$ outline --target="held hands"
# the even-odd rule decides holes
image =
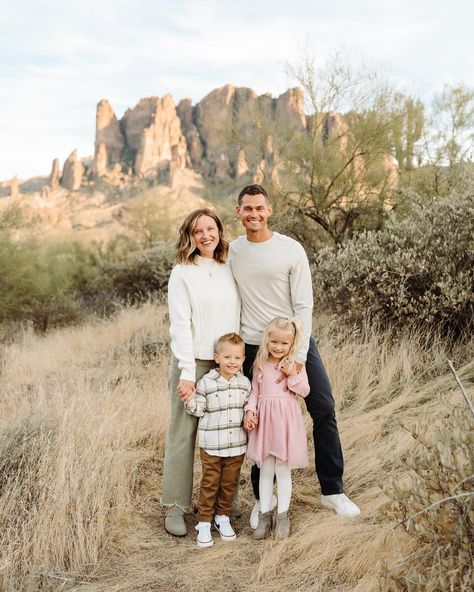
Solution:
[[[192,381],[184,380],[180,380],[177,387],[177,391],[180,398],[183,402],[187,402],[193,399],[195,392],[195,383]]]
[[[285,376],[294,376],[302,369],[302,364],[288,358],[284,358],[279,364],[279,369],[286,375],[280,378],[277,382],[281,382]]]
[[[246,413],[244,421],[244,428],[248,431],[252,431],[258,424],[258,419],[254,412],[249,410]]]

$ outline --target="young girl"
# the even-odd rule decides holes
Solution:
[[[290,526],[287,512],[290,504],[292,488],[291,469],[308,466],[306,432],[300,405],[300,397],[306,397],[310,390],[304,366],[298,373],[293,358],[300,345],[302,337],[302,328],[297,317],[289,319],[278,317],[272,320],[264,332],[253,368],[252,392],[245,408],[246,414],[244,426],[250,432],[247,450],[247,459],[260,467],[260,510],[257,528],[252,537],[257,540],[267,537],[273,526],[271,507],[274,479],[276,475],[278,495],[278,510],[275,526],[275,538],[285,538],[289,536]]]

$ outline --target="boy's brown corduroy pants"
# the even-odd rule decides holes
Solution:
[[[221,515],[230,516],[234,496],[238,483],[241,467],[245,454],[229,457],[214,456],[207,453],[204,449],[200,448],[200,453],[202,465],[202,474],[198,506],[198,520],[204,522],[211,522],[214,515]]]

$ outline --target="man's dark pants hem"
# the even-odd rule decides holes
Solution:
[[[343,483],[342,479],[344,464],[342,450],[339,437],[335,414],[335,404],[329,380],[321,358],[313,339],[311,337],[306,366],[310,388],[310,393],[305,399],[307,409],[313,421],[313,436],[315,452],[315,463],[316,471],[320,484],[322,494],[327,495],[343,493]],[[252,368],[259,346],[245,344],[245,360],[243,369],[246,376],[252,379]],[[255,497],[259,500],[259,480],[260,470],[255,464],[251,471],[251,480]]]

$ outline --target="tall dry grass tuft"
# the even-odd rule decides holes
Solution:
[[[252,542],[248,519],[253,502],[247,465],[241,474],[240,501],[244,516],[237,522],[238,540],[231,546],[218,541],[212,549],[199,552],[194,545],[194,515],[187,516],[189,536],[177,540],[164,533],[159,502],[163,451],[169,411],[167,391],[167,320],[164,308],[147,305],[140,309],[125,310],[113,320],[55,332],[40,338],[26,331],[2,351],[0,442],[0,588],[6,592],[23,590],[144,591],[184,590],[207,591],[224,578],[229,590],[378,591],[383,563],[398,564],[414,550],[414,540],[401,529],[393,530],[394,520],[382,510],[388,499],[382,489],[391,478],[403,482],[407,473],[398,461],[415,448],[411,432],[420,421],[439,419],[447,407],[460,404],[455,384],[445,366],[446,347],[435,335],[410,334],[396,340],[370,326],[358,331],[343,330],[328,319],[317,327],[319,347],[331,378],[338,407],[338,420],[346,461],[346,490],[363,509],[360,520],[342,520],[321,507],[313,466],[294,472],[294,492],[291,510],[293,533],[287,541]],[[466,386],[474,383],[471,343],[450,352]],[[199,463],[196,456],[195,492],[199,482]]]

